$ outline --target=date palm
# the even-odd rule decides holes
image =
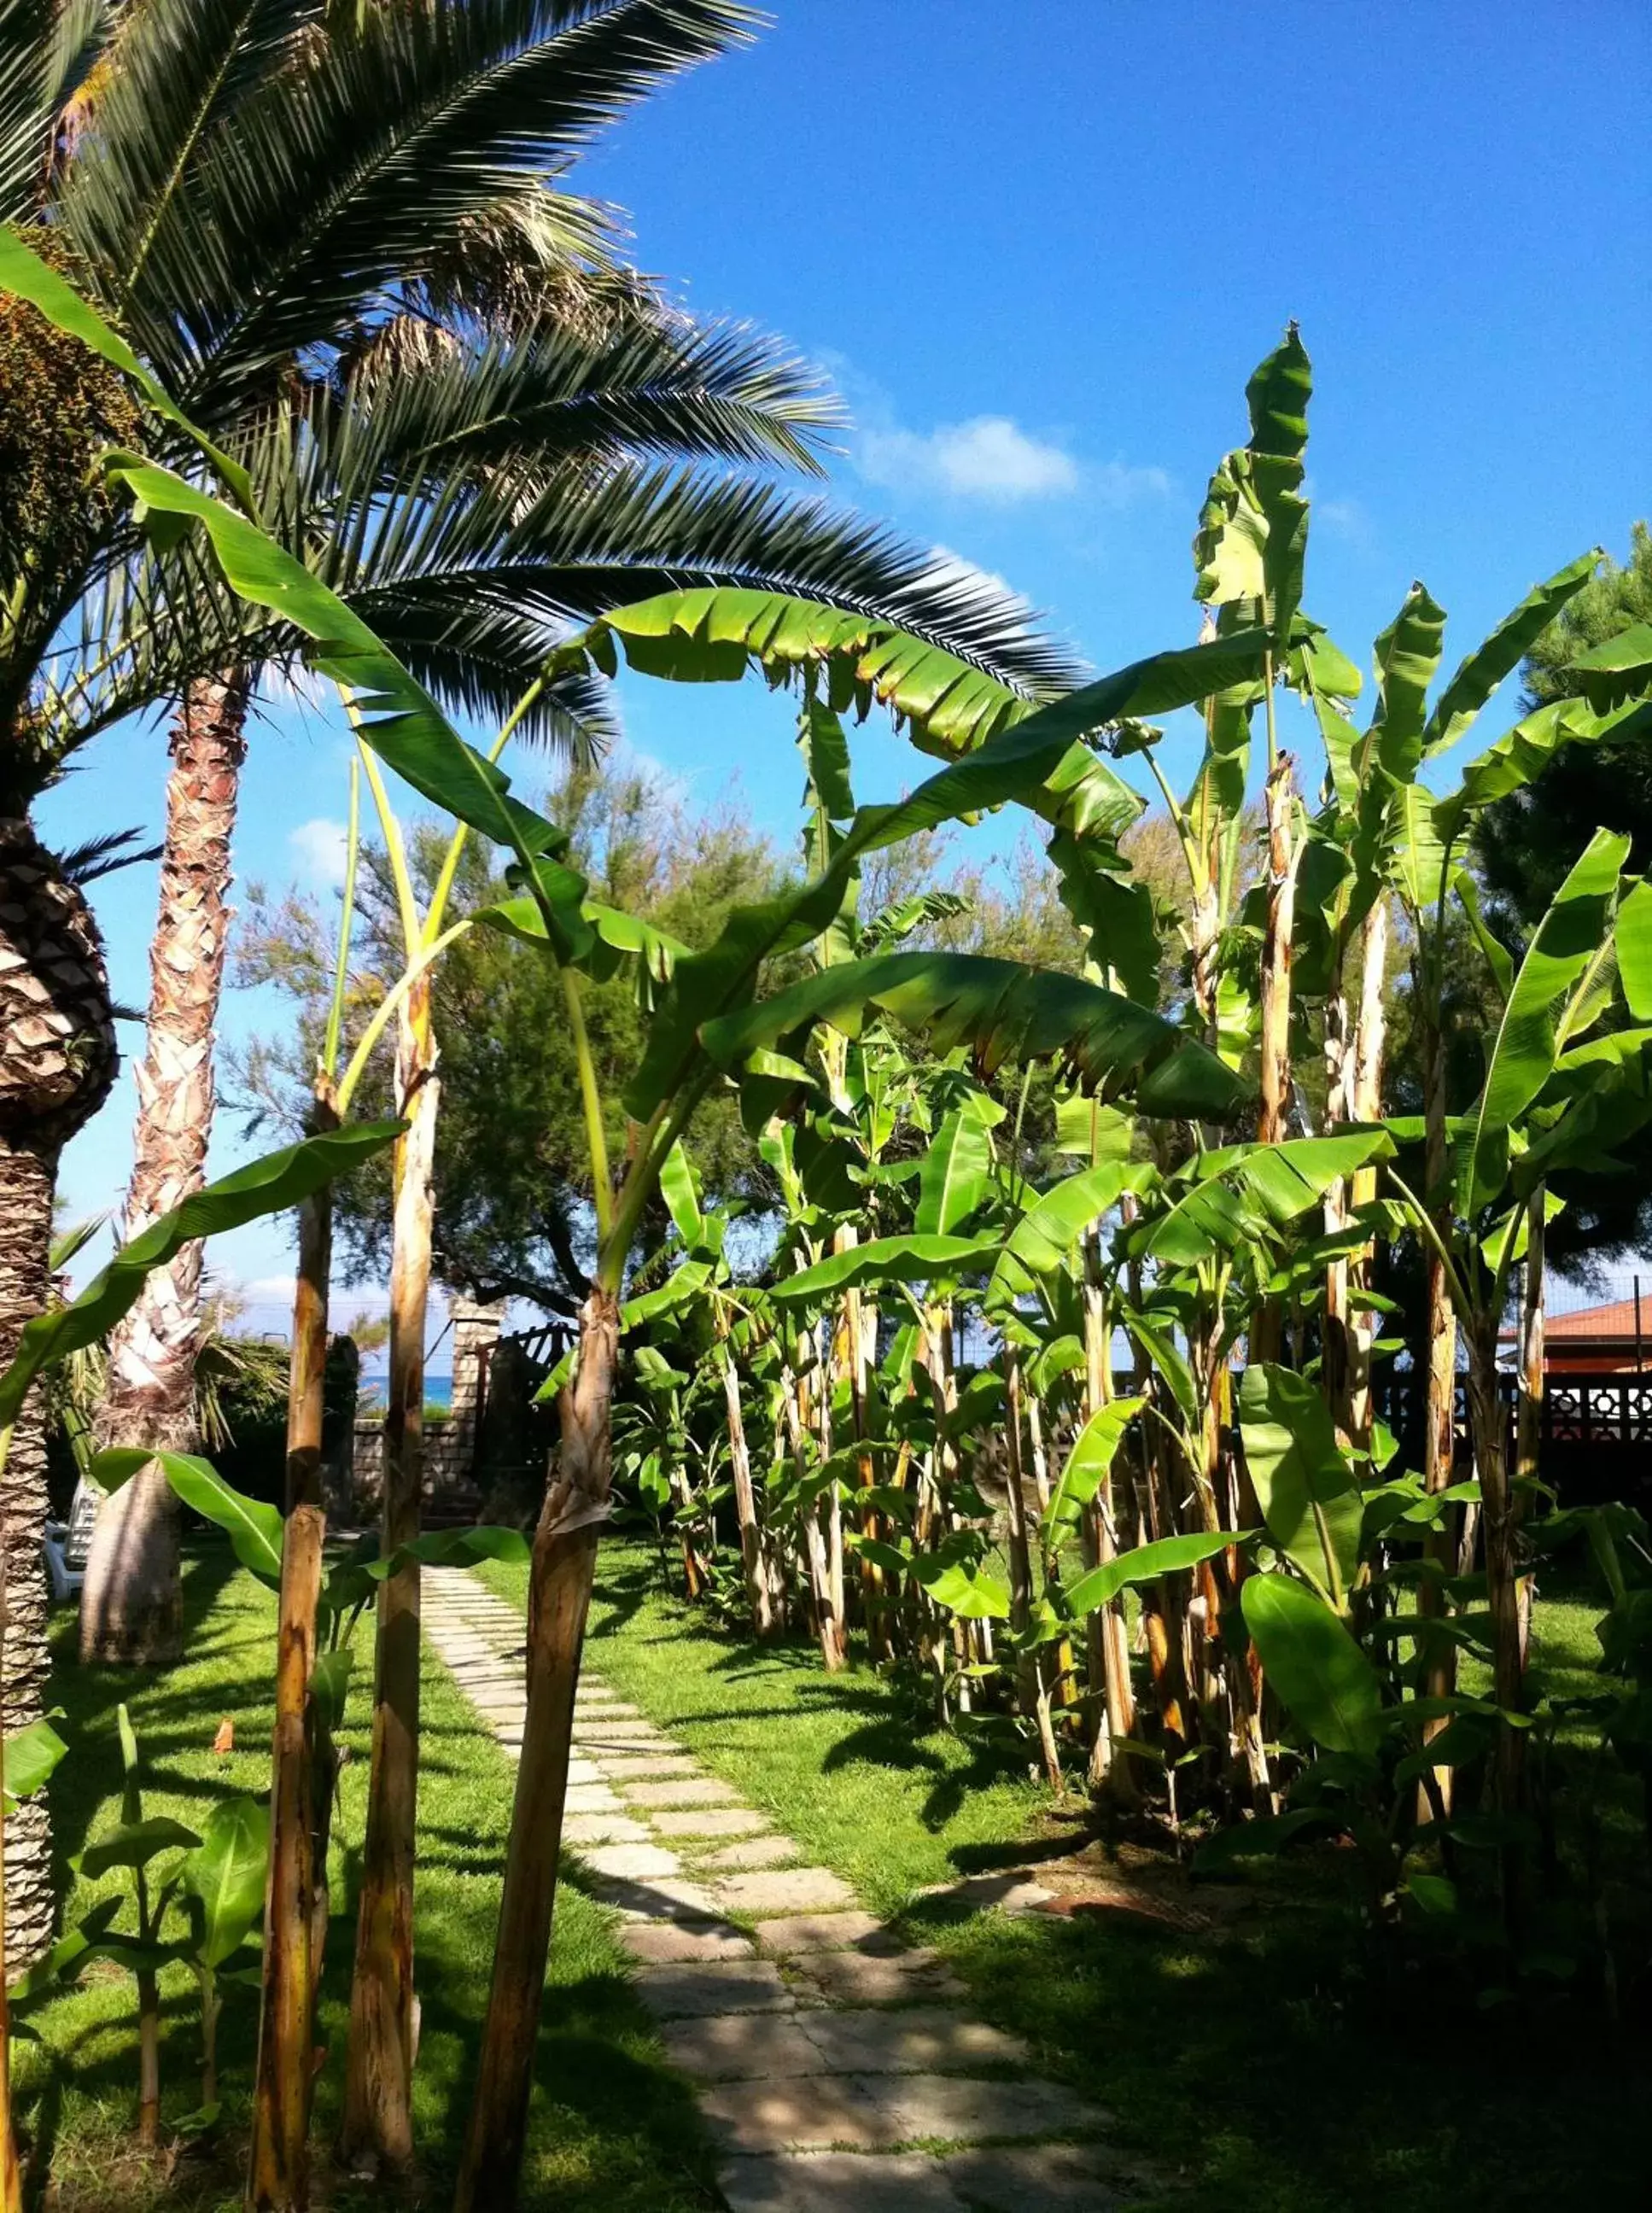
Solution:
[[[763,471],[811,467],[834,410],[814,378],[787,351],[741,326],[695,325],[613,266],[607,216],[562,184],[567,166],[606,124],[665,76],[743,38],[754,18],[727,0],[437,0],[356,18],[286,0],[151,0],[69,11],[0,0],[0,210],[52,238],[78,285],[113,319],[193,418],[247,466],[270,523],[454,704],[494,715],[521,692],[561,626],[672,582],[777,584],[890,616],[1034,690],[1066,674],[1004,600],[936,567],[932,558],[766,482]],[[138,705],[180,695],[128,1233],[200,1180],[213,1107],[210,1042],[222,971],[236,782],[259,671],[294,651],[280,624],[253,626],[197,568],[150,558],[109,513],[0,672],[14,724],[27,708],[40,782],[76,747]],[[83,1643],[101,1658],[138,1660],[176,1649],[178,1576],[168,1502],[137,1482],[101,1528],[85,1594]],[[198,1316],[198,1259],[182,1254],[131,1318],[113,1350],[108,1441],[175,1443],[186,1420]],[[564,685],[537,716],[538,735],[565,740],[585,723],[589,692]],[[78,602],[88,644],[119,637],[116,655],[64,653],[64,617]]]

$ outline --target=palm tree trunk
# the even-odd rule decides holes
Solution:
[[[351,2167],[407,2171],[412,2161],[411,2085],[416,2028],[413,1973],[413,1901],[419,1729],[420,1574],[413,1561],[381,1582],[376,1607],[375,1701],[370,1778],[363,1858],[341,2155]],[[390,1306],[389,1394],[384,1434],[381,1542],[385,1558],[417,1538],[420,1526],[425,1326],[432,1255],[434,1140],[439,1100],[427,973],[412,986],[398,1023],[397,1107],[411,1125],[397,1143]]]
[[[55,1177],[59,1149],[107,1098],[118,1062],[101,939],[84,901],[23,820],[0,817],[0,1368],[13,1357],[23,1325],[47,1305]],[[39,1389],[27,1399],[6,1450],[0,1439],[0,1529],[3,1533],[7,1616],[0,1686],[0,1722],[9,1733],[41,1716],[50,1669],[46,1633],[48,1599],[40,1541],[47,1511],[46,1461]],[[50,1944],[52,1917],[50,1833],[46,1798],[37,1793],[5,1823],[5,1968],[12,1974]]]
[[[507,2213],[516,2199],[553,1915],[576,1692],[601,1523],[607,1514],[611,1473],[611,1410],[619,1333],[619,1302],[610,1291],[597,1288],[582,1309],[578,1364],[560,1402],[561,1442],[533,1543],[528,1614],[527,1709],[489,2003],[464,2155],[454,2201],[455,2213]]]
[[[124,1234],[131,1239],[202,1186],[215,1106],[212,1050],[230,918],[227,899],[249,686],[237,674],[192,682],[173,727],[158,918],[150,949],[151,985],[145,1057],[136,1074],[139,1103]],[[174,1661],[181,1651],[181,1593],[176,1500],[160,1472],[148,1469],[101,1504],[81,1605],[82,1660],[130,1667]],[[97,1424],[100,1444],[189,1451],[194,1449],[194,1369],[199,1329],[202,1246],[196,1241],[148,1277],[138,1299],[112,1335],[107,1395]]]

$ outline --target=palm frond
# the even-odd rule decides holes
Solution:
[[[758,19],[735,0],[425,0],[425,5],[367,10],[356,31],[299,40],[286,64],[253,83],[231,115],[210,129],[166,200],[126,303],[128,329],[189,411],[213,428],[293,355],[332,343],[358,323],[365,301],[396,306],[404,287],[421,282],[470,225],[521,181],[555,173],[664,79],[743,39]],[[111,178],[91,162],[66,198],[75,229],[110,235]],[[182,111],[189,101],[156,86],[153,96]],[[168,9],[198,0],[153,0]]]
[[[0,223],[24,223],[36,212],[50,176],[54,145],[64,104],[75,94],[107,38],[114,10],[108,0],[0,0]]]
[[[60,870],[67,881],[80,887],[126,867],[146,864],[160,858],[165,848],[160,844],[139,845],[143,832],[131,828],[93,837],[58,854]]]
[[[815,443],[845,418],[820,373],[781,342],[741,321],[702,323],[661,311],[649,318],[633,314],[617,332],[592,333],[544,319],[518,334],[494,334],[473,347],[442,330],[412,347],[394,344],[390,331],[338,389],[311,388],[293,435],[317,442],[316,466],[345,485],[407,491],[409,470],[423,465],[437,481],[455,461],[528,464],[549,472],[570,461],[589,465],[621,454],[716,459],[757,467],[780,466],[820,473]]]
[[[156,243],[172,235],[180,207],[187,198],[191,162],[219,125],[228,122],[259,82],[285,63],[300,34],[319,19],[315,0],[149,0],[121,9],[114,34],[113,64],[99,89],[94,121],[65,174],[58,196],[60,215],[83,260],[97,279],[101,299],[117,313],[143,284]]]

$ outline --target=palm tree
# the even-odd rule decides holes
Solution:
[[[694,326],[614,267],[606,215],[562,187],[560,173],[607,123],[667,76],[743,38],[753,19],[732,0],[431,0],[336,27],[339,12],[286,0],[145,0],[61,11],[37,0],[0,0],[0,216],[32,227],[205,429],[249,462],[270,520],[451,703],[495,714],[518,696],[562,626],[665,585],[702,581],[776,586],[881,613],[1037,692],[1071,674],[1027,631],[1019,607],[912,548],[764,481],[765,468],[810,466],[834,412],[814,380],[785,351],[741,327]],[[221,970],[235,786],[257,670],[296,653],[279,625],[252,625],[198,569],[146,555],[127,518],[80,486],[99,443],[132,442],[138,425],[114,382],[14,303],[4,340],[24,372],[0,387],[0,448],[44,362],[74,385],[63,411],[71,462],[44,511],[62,542],[12,564],[0,653],[4,813],[27,859],[30,947],[71,891],[27,828],[27,805],[76,747],[139,705],[180,696],[130,1229],[200,1180],[213,1100],[210,1049]],[[176,1637],[176,1558],[168,1507],[134,1484],[98,1542],[86,1595],[88,1646],[108,1658],[163,1653]],[[116,1347],[106,1433],[119,1442],[170,1442],[185,1426],[198,1316],[198,1260],[155,1281]],[[79,1032],[77,1113],[90,1113],[107,1088],[107,1003],[89,917],[71,898],[74,954],[52,957]],[[54,1152],[74,1122],[13,1077],[9,1121],[37,1160],[46,1210],[11,1210],[21,1251],[45,1255]],[[537,734],[565,740],[591,705],[566,690],[543,704]],[[0,1346],[30,1308],[23,1283],[8,1309],[0,1283]],[[77,605],[88,655],[65,630]],[[20,1058],[9,1025],[0,1069]]]

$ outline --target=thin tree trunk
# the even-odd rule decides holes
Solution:
[[[733,1484],[741,1542],[743,1571],[754,1634],[762,1641],[773,1637],[777,1627],[772,1591],[757,1507],[740,1393],[738,1371],[728,1345],[726,1323],[719,1322],[718,1363],[724,1392]]]
[[[582,1308],[578,1364],[560,1402],[561,1442],[534,1539],[528,1613],[527,1710],[487,2015],[479,2046],[477,2077],[455,2201],[455,2213],[508,2213],[516,2200],[553,1916],[576,1693],[601,1524],[607,1513],[611,1470],[611,1410],[619,1333],[619,1305],[612,1292],[597,1289]]]
[[[1290,1039],[1292,944],[1295,884],[1301,847],[1295,835],[1295,795],[1291,757],[1283,753],[1271,769],[1264,790],[1269,861],[1266,918],[1260,968],[1260,1100],[1257,1134],[1259,1143],[1276,1144],[1284,1141],[1292,1099]],[[1252,1362],[1277,1360],[1283,1343],[1283,1305],[1277,1298],[1261,1301],[1253,1323],[1249,1351]]]
[[[287,1514],[290,1516],[299,1507],[320,1507],[331,1271],[332,1198],[331,1186],[323,1185],[301,1205],[290,1375],[285,1472]],[[306,2053],[314,2050],[314,2004],[320,1989],[331,1915],[328,1862],[338,1769],[338,1748],[318,1724],[312,1699],[305,1709],[310,1825],[308,1887],[311,1901],[310,1976],[313,2015],[306,2036]],[[308,1125],[314,1135],[338,1126],[332,1080],[320,1076]],[[316,1642],[317,1626],[312,1619],[310,1637]],[[272,1842],[272,1853],[280,1853],[279,1838]]]
[[[1140,1790],[1131,1755],[1119,1748],[1135,1735],[1136,1716],[1131,1677],[1127,1625],[1121,1596],[1091,1614],[1089,1627],[1092,1689],[1100,1694],[1092,1740],[1089,1777],[1093,1787],[1105,1787],[1113,1796],[1128,1806],[1139,1801]],[[1105,1302],[1100,1284],[1093,1279],[1084,1285],[1087,1419],[1112,1399],[1111,1345]],[[1083,1527],[1087,1564],[1095,1567],[1112,1559],[1117,1552],[1110,1477],[1104,1478],[1085,1512]],[[1093,1278],[1094,1261],[1086,1247]]]
[[[124,1233],[129,1241],[203,1185],[216,1101],[212,1052],[231,914],[227,900],[249,690],[244,675],[198,679],[190,686],[173,726],[158,917],[150,951],[151,989],[144,1058],[136,1071],[138,1107]],[[181,1653],[182,1606],[177,1500],[160,1472],[148,1469],[101,1503],[81,1600],[82,1660],[129,1667],[173,1661]],[[194,1371],[199,1332],[203,1245],[195,1241],[147,1277],[137,1300],[111,1335],[107,1393],[96,1427],[101,1445],[195,1450]]]
[[[420,1578],[417,1562],[410,1562],[381,1582],[376,1608],[375,1704],[369,1798],[363,1844],[341,2155],[352,2168],[406,2170],[412,2161],[411,2084],[416,2034],[413,1948],[413,1897],[419,1743]],[[410,1128],[397,1142],[391,1288],[388,1397],[384,1434],[381,1542],[385,1558],[415,1539],[420,1527],[425,1326],[431,1265],[434,1144],[439,1100],[427,973],[413,985],[404,1005],[398,1029],[397,1100]]]
[[[1516,1434],[1516,1488],[1509,1502],[1513,1540],[1517,1549],[1526,1505],[1540,1475],[1541,1436],[1545,1384],[1545,1186],[1539,1182],[1527,1202],[1527,1253],[1521,1313],[1521,1369]],[[1520,1576],[1518,1585],[1519,1646],[1522,1671],[1526,1664],[1531,1619],[1531,1585],[1529,1576]]]
[[[55,1175],[60,1149],[103,1102],[113,1081],[117,1054],[101,942],[86,903],[24,820],[0,816],[0,1369],[14,1357],[23,1325],[47,1305]],[[27,1397],[9,1442],[0,1438],[0,1535],[8,1613],[0,1687],[0,1724],[8,1734],[40,1717],[51,1669],[46,1638],[48,1595],[40,1541],[49,1505],[41,1393],[38,1385]],[[22,1801],[7,1825],[5,1858],[5,1970],[12,1977],[50,1945],[53,1911],[50,1826],[45,1793]]]
[[[279,1609],[271,1789],[271,1847],[265,1899],[264,1975],[247,2204],[252,2213],[302,2213],[309,2200],[308,2147],[315,1989],[313,1950],[313,1784],[307,1728],[326,1519],[317,1506],[300,1503],[288,1515],[284,1532]]]
[[[152,2150],[158,2143],[160,2095],[160,2005],[157,1977],[152,1969],[139,1969],[136,1974],[138,2030],[138,2096],[137,2141],[140,2148]]]
[[[1353,1353],[1350,1338],[1350,1262],[1344,1255],[1327,1262],[1324,1299],[1321,1389],[1334,1421],[1345,1436],[1352,1433]],[[1324,1060],[1326,1081],[1326,1133],[1353,1119],[1355,1046],[1346,993],[1339,977],[1326,999],[1324,1012]],[[1351,1179],[1338,1178],[1328,1188],[1323,1207],[1323,1228],[1329,1237],[1346,1228],[1350,1215]]]
[[[1517,1503],[1508,1477],[1504,1412],[1497,1365],[1498,1316],[1488,1316],[1470,1338],[1469,1397],[1477,1469],[1482,1494],[1484,1544],[1496,1701],[1504,1713],[1519,1713],[1524,1704],[1524,1670],[1521,1648],[1517,1544]],[[1497,1726],[1495,1783],[1497,1801],[1503,1811],[1515,1812],[1521,1801],[1524,1734],[1518,1727],[1502,1720]]]
[[[1424,1247],[1427,1372],[1423,1469],[1425,1491],[1435,1495],[1451,1485],[1454,1471],[1457,1326],[1443,1260],[1431,1241]],[[1443,1043],[1436,1015],[1425,1017],[1423,1046],[1426,1139],[1423,1203],[1430,1210],[1438,1241],[1448,1244],[1452,1234]],[[1443,1526],[1425,1538],[1424,1559],[1431,1570],[1419,1584],[1418,1612],[1429,1619],[1442,1619],[1448,1606],[1439,1579],[1454,1571],[1454,1550],[1448,1516]],[[1434,1700],[1452,1695],[1456,1684],[1456,1647],[1443,1635],[1433,1642],[1425,1665],[1424,1695]],[[1449,1813],[1453,1794],[1453,1770],[1442,1765],[1433,1771],[1441,1804]],[[1447,1726],[1442,1718],[1423,1723],[1425,1743]],[[1427,1796],[1419,1797],[1419,1815],[1427,1820]]]

